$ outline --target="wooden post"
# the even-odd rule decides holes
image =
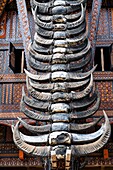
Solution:
[[[108,159],[109,155],[108,149],[104,149],[103,152],[104,159]]]
[[[22,55],[21,62],[21,73],[23,73],[24,69],[24,51],[22,51]]]
[[[24,152],[21,150],[19,150],[19,156],[20,160],[24,160]]]
[[[106,71],[104,69],[104,55],[103,48],[101,48],[101,61],[102,71]]]

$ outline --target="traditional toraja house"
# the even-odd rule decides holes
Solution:
[[[24,154],[21,150],[17,149],[13,141],[12,133],[11,129],[11,125],[16,125],[14,124],[18,121],[17,117],[20,117],[28,123],[34,125],[41,125],[43,122],[37,122],[27,118],[24,113],[20,112],[20,103],[22,95],[22,88],[25,84],[25,76],[23,68],[27,68],[29,71],[29,66],[27,58],[28,54],[27,48],[33,37],[35,31],[34,28],[34,22],[33,17],[31,13],[30,2],[22,0],[11,0],[7,1],[5,0],[1,0],[0,3],[0,68],[1,73],[0,78],[1,89],[0,87],[1,101],[0,120],[0,168],[3,169],[40,169],[43,165],[43,159],[29,155]],[[112,52],[112,41],[113,35],[112,12],[112,2],[108,0],[102,2],[102,5],[100,0],[95,0],[93,1],[88,1],[87,4],[86,19],[87,17],[87,30],[89,30],[89,38],[91,42],[92,48],[92,63],[97,64],[98,65],[94,74],[95,90],[97,87],[100,93],[101,102],[100,106],[98,110],[93,117],[89,118],[88,122],[91,122],[93,120],[98,120],[103,114],[102,110],[104,109],[109,117],[110,122],[112,128],[112,116],[113,112],[112,103],[113,98],[112,91],[112,81],[113,77],[112,70]],[[98,151],[87,156],[87,164],[85,169],[112,169],[113,159],[113,151],[112,147],[113,143],[112,138],[112,131],[111,136],[107,144],[102,148]],[[90,132],[99,130],[101,124],[104,119],[98,123],[98,125],[89,131]],[[21,131],[25,134],[29,135],[27,131],[21,126]],[[64,166],[64,162],[58,163],[59,169]],[[87,66],[90,68],[90,65]],[[83,157],[80,159],[84,159]]]

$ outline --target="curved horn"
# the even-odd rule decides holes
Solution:
[[[72,143],[83,142],[87,142],[85,141],[89,142],[93,141],[102,135],[105,129],[105,128],[103,125],[99,130],[93,133],[87,134],[78,134],[72,133]]]
[[[37,41],[33,41],[32,45],[34,50],[38,53],[38,52],[44,54],[52,54],[52,52],[50,48],[49,47],[51,46],[43,46],[37,43],[35,42]]]
[[[85,48],[83,49],[81,49],[83,50],[79,52],[74,54],[73,53],[71,54],[66,54],[66,59],[69,61],[75,61],[84,57],[85,54],[86,56],[89,51],[91,47],[90,45],[90,41],[89,40]]]
[[[69,81],[73,80],[71,81],[81,80],[86,78],[89,77],[90,74],[94,71],[96,67],[93,68],[93,69],[87,72],[83,73],[69,72],[68,73],[64,71],[57,71],[52,73],[51,76],[51,80],[54,81],[59,81],[57,80],[64,81]],[[33,76],[32,79],[34,78]]]
[[[53,21],[56,20],[57,16],[60,17],[58,15],[52,16],[54,15],[43,15],[39,14],[39,16],[37,13],[38,18],[40,18],[40,20],[45,22],[49,22],[53,20]],[[66,13],[65,18],[68,20],[74,20],[80,17],[81,16],[81,12],[76,13],[71,15],[67,14]],[[37,30],[36,29],[36,31],[37,31]]]
[[[80,35],[77,37],[72,38],[68,38],[66,39],[69,44],[70,44],[73,43],[71,44],[78,43],[80,42],[78,41],[84,41],[87,37],[88,33],[86,31],[84,34]]]
[[[29,93],[30,93],[33,98],[38,99],[44,101],[48,101],[49,100],[50,102],[51,99],[51,95],[53,94],[49,93],[46,93],[38,91],[36,91],[36,90],[31,87],[33,86],[30,86],[29,81],[27,76],[26,79],[26,85]]]
[[[35,75],[29,72],[25,69],[24,70],[25,72],[28,77],[35,80],[39,81],[43,81],[51,79],[50,78],[50,73],[47,73],[46,75],[46,73],[42,75]]]
[[[71,120],[75,119],[79,119],[86,118],[93,115],[98,109],[100,104],[100,98],[98,93],[97,96],[98,94],[97,99],[95,105],[89,109],[85,111],[74,112],[69,115],[69,116]],[[20,108],[22,112],[24,112],[25,115],[35,120],[48,121],[56,119],[55,120],[57,119],[53,117],[57,114],[53,114],[52,117],[52,119],[50,115],[45,115],[40,113],[36,113],[32,111],[27,109],[26,107],[25,109],[25,103],[24,105],[23,101],[21,101]],[[67,117],[65,113],[65,116],[62,121]],[[58,118],[57,118],[58,120],[60,119]],[[67,120],[68,122],[68,119]]]
[[[42,62],[50,62],[52,58],[52,55],[47,55],[46,53],[46,55],[38,53],[33,49],[31,43],[28,48],[30,55],[35,59]]]
[[[78,69],[81,69],[86,66],[89,62],[91,58],[92,57],[87,57],[87,58],[83,60],[78,63],[63,64],[55,64],[51,66],[49,63],[45,64],[46,63],[42,63],[38,61],[37,62],[34,58],[30,57],[32,58],[29,58],[29,63],[32,68],[38,71],[44,72],[46,71],[50,72],[51,71],[74,71]]]
[[[76,28],[70,29],[72,30],[65,30],[66,37],[73,36],[77,35],[75,34],[79,34],[84,31],[85,31],[86,25],[85,21],[84,23],[79,26]],[[41,36],[48,38],[53,38],[54,32],[51,30],[46,30],[37,25],[35,25],[35,29],[37,33]],[[71,17],[69,14],[70,18],[71,18]],[[49,16],[46,17],[49,18]]]
[[[88,43],[86,47],[81,51],[77,53],[73,54],[66,54],[66,60],[70,62],[71,61],[75,61],[84,57],[84,55],[85,55],[89,52],[90,48],[90,41],[88,41]],[[46,54],[46,55],[38,53],[34,50],[31,44],[29,46],[30,56],[31,54],[33,58],[43,62],[50,62],[52,58],[52,55],[50,55]],[[62,59],[62,56],[61,57]]]
[[[73,100],[82,98],[86,96],[90,93],[93,86],[93,77],[91,73],[91,77],[89,85],[82,91],[78,92],[74,92],[66,93],[57,92],[52,94],[50,93],[46,93],[37,91],[30,86],[27,80],[27,88],[30,93],[32,97],[38,100],[47,101],[53,100],[54,101],[59,101],[57,100],[62,101],[68,101],[73,99]]]
[[[70,63],[68,67],[69,67],[69,71],[74,71],[78,69],[78,70],[83,68],[90,62],[91,58],[89,55],[87,58],[82,61],[79,62],[79,64],[75,63],[70,64],[72,63]]]
[[[82,12],[81,13],[81,18],[80,16],[79,20],[69,23],[68,21],[67,26],[67,28],[70,29],[74,27],[74,28],[83,23],[84,19],[84,15],[85,17],[84,12],[85,12],[83,6],[83,4],[81,4],[81,8]]]
[[[100,103],[100,98],[99,93],[97,93],[97,97],[96,102],[91,108],[84,111],[78,111],[77,113],[77,111],[70,114],[70,119],[79,119],[86,118],[90,116],[94,115],[94,113],[98,110]]]
[[[43,14],[47,13],[45,14],[54,15],[60,14],[58,15],[62,14],[62,11],[64,15],[68,13],[73,13],[80,9],[80,4],[73,7],[68,5],[66,7],[65,1],[60,1],[60,2],[62,5],[61,6],[53,4],[55,5],[50,11],[49,6],[44,7],[40,6],[39,5],[38,11],[39,13]],[[56,1],[55,3],[57,3]],[[37,23],[37,20],[36,21]]]
[[[45,45],[51,45],[53,43],[53,39],[46,39],[40,36],[36,33],[35,32],[34,39],[35,41],[40,44]]]
[[[88,129],[98,123],[102,117],[98,120],[90,123],[78,124],[71,123],[70,125],[66,123],[62,123],[58,122],[59,123],[53,123],[51,126],[51,124],[39,126],[34,126],[30,125],[24,121],[20,118],[18,118],[21,123],[25,128],[31,132],[36,133],[46,133],[52,131],[52,132],[55,131],[63,130],[70,131],[70,130],[75,131],[80,131]],[[61,117],[62,117],[62,115],[58,115]]]
[[[93,94],[90,98],[89,96],[85,98],[77,100],[78,101],[72,102],[72,104],[71,105],[73,109],[77,109],[85,107],[87,107],[93,103],[96,99],[97,97],[97,93],[93,93]]]
[[[32,58],[29,58],[29,63],[32,68],[38,71],[45,72],[46,71],[50,72],[51,71],[51,67],[50,64],[48,64],[42,63],[38,61],[36,63],[36,60]]]
[[[50,148],[52,147],[48,146],[38,146],[40,147],[36,146],[30,145],[24,142],[21,137],[19,130],[18,129],[19,123],[18,121],[15,127],[14,126],[13,138],[14,142],[17,147],[25,152],[25,153],[34,155],[35,156],[41,156],[45,157],[49,156],[50,152],[49,154],[50,151]]]
[[[85,41],[81,41],[77,43],[71,44],[70,43],[66,49],[66,52],[69,53],[76,53],[81,51],[86,47],[88,43],[88,39],[83,40]]]
[[[33,108],[41,110],[46,111],[49,109],[49,102],[45,102],[37,100],[32,99],[26,96],[23,88],[22,93],[22,102],[23,100],[25,104]]]
[[[33,111],[29,110],[26,108],[25,107],[25,103],[24,105],[23,101],[21,101],[20,106],[20,110],[28,117],[35,120],[46,121],[50,121],[51,120],[51,116],[49,115],[45,115],[40,113],[36,113]]]
[[[110,125],[109,120],[105,112],[106,111],[102,111],[104,112],[105,122],[103,135],[97,140],[94,142],[89,144],[79,145],[73,145],[71,146],[72,154],[72,155],[77,156],[85,155],[91,153],[95,152],[96,151],[103,147],[107,142],[110,136],[111,130],[111,129]]]
[[[82,31],[83,33],[86,29],[86,23],[84,21],[82,24],[75,28],[74,28],[67,30],[66,31],[67,35],[70,35],[67,37],[72,36],[73,36],[73,37],[81,33]]]
[[[70,72],[69,73],[62,71],[53,72],[52,74],[48,73],[43,74],[39,75],[35,75],[29,72],[25,69],[24,69],[27,76],[32,79],[34,80],[41,81],[45,81],[50,79],[50,76],[53,81],[59,80],[59,79],[64,81],[65,80],[81,80],[86,78],[90,76],[89,75],[96,69],[96,65],[95,67],[93,67],[90,71],[82,73]]]
[[[42,134],[44,135],[32,136],[26,135],[20,132],[20,137],[22,141],[23,139],[23,142],[31,143],[40,144],[47,144],[48,140],[48,138],[49,134],[44,134],[46,135]]]
[[[29,131],[35,133],[45,133],[50,132],[51,128],[51,125],[50,124],[46,125],[38,126],[34,126],[30,125],[20,118],[18,118],[19,122],[21,122],[22,125]]]
[[[53,2],[49,1],[51,2],[41,2],[41,3],[36,0],[31,0],[31,4],[35,4],[34,5],[46,7],[47,6],[51,7],[53,5],[54,1]],[[68,4],[75,5],[76,6],[82,4],[80,3],[84,3],[84,0],[82,0],[70,1],[66,0],[65,3]],[[64,2],[60,1],[61,4]]]
[[[93,76],[91,73],[91,78],[89,84],[83,91],[77,92],[72,92],[71,95],[72,93],[71,99],[76,100],[74,99],[79,99],[85,97],[91,92],[93,85]]]
[[[42,143],[46,143],[48,139],[48,136],[51,135],[49,136],[54,136],[55,139],[55,136],[60,136],[60,134],[66,133],[72,136],[72,144],[79,142],[90,142],[96,139],[100,136],[101,136],[105,129],[105,128],[103,125],[98,131],[93,133],[87,134],[79,134],[71,133],[64,131],[61,129],[61,131],[53,132],[49,134],[47,135],[31,136],[25,135],[21,133],[20,134],[21,137],[23,141],[27,142],[28,143],[38,143],[36,144]],[[58,124],[60,124],[59,122]]]
[[[35,21],[37,25],[43,28],[45,28],[49,30],[52,30],[54,28],[53,25],[52,21],[51,21],[48,23],[46,23],[42,21],[37,17]]]
[[[41,36],[48,38],[52,38],[54,34],[53,30],[46,30],[38,25],[36,23],[35,28],[36,32]],[[48,16],[47,17],[48,19]]]
[[[52,83],[53,84],[49,83],[42,83],[40,84],[31,80],[30,78],[29,81],[30,86],[31,86],[35,89],[42,91],[53,91],[51,92],[60,91],[65,91],[66,90],[67,91],[71,89],[75,89],[76,91],[76,89],[81,87],[87,84],[89,80],[90,79],[82,80],[84,81],[74,82],[69,83],[71,82],[58,83],[60,82]],[[29,80],[26,80],[26,81],[27,82]],[[27,79],[28,79],[28,77],[26,77]]]
[[[88,123],[76,124],[78,123],[74,124],[76,123],[71,123],[70,126],[70,130],[75,131],[83,131],[88,129],[96,125],[103,117],[103,116],[100,118],[96,121],[95,121]]]

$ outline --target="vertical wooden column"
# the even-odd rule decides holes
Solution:
[[[104,69],[104,55],[103,48],[101,48],[101,63],[102,71],[106,71]]]
[[[28,17],[27,13],[27,9],[25,0],[16,0],[18,10],[20,25],[22,35],[24,48],[25,52],[26,59],[27,69],[31,69],[29,68],[28,59],[28,47],[31,42],[31,35],[29,27]]]
[[[21,150],[19,150],[19,156],[20,160],[24,160],[24,152]]]
[[[21,62],[21,73],[25,72],[24,71],[24,51],[22,51],[22,55]]]
[[[95,50],[96,46],[97,34],[99,22],[100,11],[102,2],[102,0],[93,0],[92,9],[91,19],[92,18],[90,25],[91,25],[90,28],[89,38],[91,42],[92,52],[92,60],[91,62],[94,66],[94,62]]]

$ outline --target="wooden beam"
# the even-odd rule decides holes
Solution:
[[[19,18],[21,31],[22,34],[23,44],[25,52],[26,59],[27,69],[29,69],[28,58],[29,53],[28,52],[28,47],[31,42],[31,35],[29,27],[28,17],[27,13],[27,9],[25,0],[16,0],[18,11]]]

